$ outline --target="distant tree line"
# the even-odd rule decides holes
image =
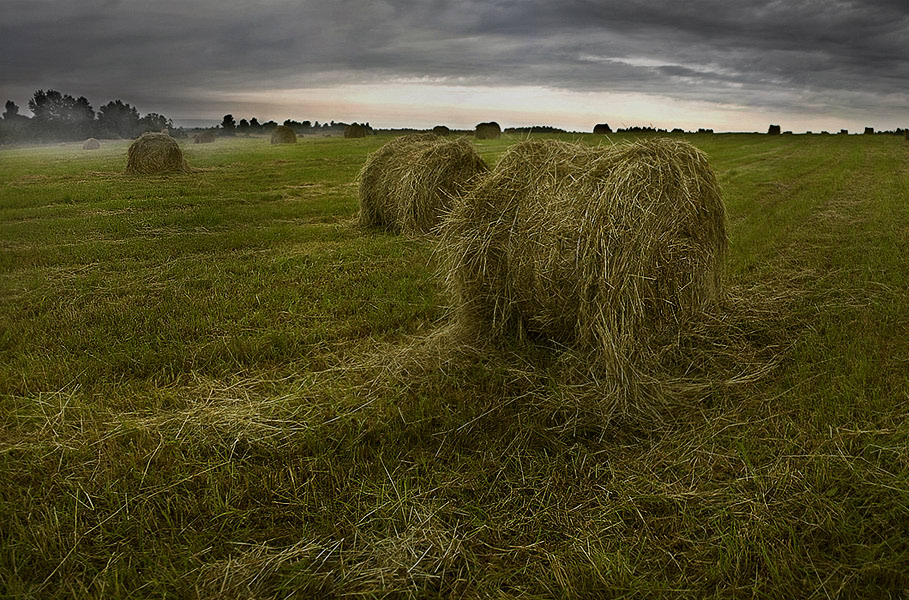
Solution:
[[[567,133],[567,131],[563,129],[550,126],[544,126],[537,125],[531,126],[513,127],[504,129],[504,133],[513,134],[544,133]]]
[[[223,116],[221,124],[216,128],[220,136],[247,135],[265,133],[269,133],[280,124],[272,120],[261,124],[255,116],[249,119],[241,118],[238,123],[232,113]],[[290,127],[299,135],[307,134],[335,132],[342,132],[350,124],[342,122],[319,123],[319,121],[312,122],[308,120],[298,121],[291,119],[287,119],[281,124]],[[361,125],[366,128],[369,133],[374,132],[367,121]]]
[[[90,137],[108,139],[136,137],[147,131],[159,131],[173,128],[172,120],[157,113],[148,113],[141,117],[137,109],[119,99],[110,101],[96,111],[84,96],[77,97],[54,90],[37,90],[28,102],[28,108],[34,114],[31,118],[20,114],[20,107],[12,100],[7,100],[0,124],[0,143],[19,141],[42,142],[83,140]],[[173,132],[178,135],[183,132]]]

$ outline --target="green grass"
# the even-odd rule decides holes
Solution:
[[[783,285],[791,299],[775,317],[782,364],[758,383],[716,389],[676,408],[657,424],[633,419],[577,428],[565,410],[544,410],[561,385],[545,376],[546,358],[492,353],[414,377],[376,383],[376,367],[386,353],[440,327],[448,300],[436,276],[433,241],[357,230],[355,176],[363,160],[386,140],[305,139],[295,146],[272,146],[260,138],[183,146],[197,173],[164,177],[124,176],[126,142],[107,142],[99,152],[84,152],[76,145],[0,150],[0,596],[32,598],[392,597],[597,598],[652,597],[899,598],[909,594],[909,146],[897,136],[686,135],[708,154],[721,179],[730,219],[729,281],[737,286]],[[476,142],[483,157],[492,163],[514,139]]]

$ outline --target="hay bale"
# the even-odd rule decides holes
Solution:
[[[177,172],[189,172],[190,168],[184,158],[182,150],[175,140],[169,136],[161,133],[148,132],[143,134],[130,145],[128,149],[126,172],[132,174],[155,174]]]
[[[439,136],[450,136],[450,129],[446,126],[439,125],[432,128],[432,133]]]
[[[97,150],[101,148],[100,141],[94,138],[89,138],[83,142],[82,150]]]
[[[365,227],[380,227],[414,234],[431,232],[439,223],[442,214],[451,207],[452,198],[464,192],[478,174],[488,171],[488,166],[476,152],[471,142],[464,138],[450,141],[431,133],[406,135],[394,139],[370,155],[359,175],[359,223]]]
[[[213,143],[216,139],[216,134],[210,130],[206,130],[193,136],[194,144]]]
[[[768,135],[780,135],[781,133],[781,126],[779,125],[771,124],[769,127],[768,131]]]
[[[363,138],[367,136],[367,131],[365,127],[356,123],[351,124],[346,126],[344,130],[344,138]]]
[[[476,131],[475,135],[477,139],[498,139],[501,135],[501,129],[498,123],[494,122],[484,122],[486,123],[481,123],[476,126]]]
[[[604,135],[612,133],[611,127],[605,123],[596,124],[593,129],[593,133],[599,135]]]
[[[874,134],[874,128],[872,127],[865,127],[864,134],[868,135],[873,134]]]
[[[529,141],[516,144],[503,155],[496,167],[462,198],[457,199],[440,229],[448,284],[457,308],[454,330],[466,339],[501,338],[507,336],[542,338],[593,355],[593,364],[603,368],[616,389],[630,388],[648,360],[673,341],[686,322],[693,323],[700,311],[719,297],[727,248],[726,215],[716,178],[705,155],[686,142],[660,138],[615,147],[593,147],[550,140]]]
[[[297,143],[297,137],[294,129],[288,126],[280,125],[273,130],[270,140],[270,144],[293,144]]]

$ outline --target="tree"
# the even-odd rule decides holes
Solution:
[[[22,117],[19,114],[19,107],[11,100],[7,100],[5,104],[5,111],[2,116],[4,120],[14,120]]]
[[[261,127],[260,123],[256,117],[252,117],[250,120],[249,124],[251,128],[253,128],[257,129]]]
[[[98,114],[99,122],[102,135],[111,137],[115,135],[125,138],[131,138],[138,135],[141,127],[139,115],[137,109],[128,104],[118,99],[108,103],[100,108]]]
[[[234,118],[232,114],[226,114],[223,118],[221,125],[223,131],[223,135],[234,135],[236,130],[236,123]]]
[[[154,132],[160,132],[172,128],[173,124],[171,120],[157,113],[148,113],[139,120],[139,128],[141,132],[145,132],[149,131]]]
[[[30,128],[36,137],[46,139],[77,139],[86,137],[93,132],[95,113],[88,100],[84,97],[75,98],[68,94],[64,95],[54,90],[37,90],[29,102],[29,108],[34,114]]]
[[[249,122],[245,119],[241,119],[237,127],[237,132],[247,134],[249,133],[250,126]]]

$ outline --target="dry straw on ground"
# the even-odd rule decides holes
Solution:
[[[207,143],[211,143],[215,142],[216,138],[216,134],[211,130],[207,130],[193,136],[193,140],[195,144]]]
[[[83,143],[82,150],[96,150],[101,148],[101,145],[98,139],[93,138],[89,138]]]
[[[352,123],[354,124],[347,125],[344,130],[344,138],[361,138],[366,137],[367,131],[365,127],[356,123]]]
[[[615,392],[636,395],[639,382],[648,378],[648,364],[720,295],[723,266],[727,248],[726,215],[716,178],[703,154],[685,141],[654,139],[616,147],[593,147],[550,140],[520,142],[507,151],[494,170],[466,195],[456,200],[442,228],[441,249],[457,311],[452,331],[464,341],[508,337],[542,339],[585,355],[591,367],[601,373]]]
[[[453,198],[465,191],[477,175],[487,171],[488,167],[467,139],[447,140],[431,133],[408,135],[396,138],[369,156],[359,176],[360,224],[365,227],[380,227],[408,233],[429,233],[436,227],[443,213],[449,209]]]
[[[289,126],[280,125],[275,128],[271,134],[270,143],[273,144],[295,144],[297,141],[297,137],[295,131]]]
[[[166,134],[149,132],[143,134],[130,145],[128,151],[126,172],[132,174],[153,174],[177,172],[189,172],[190,168],[184,158],[182,150],[176,141]]]
[[[501,129],[498,123],[494,122],[485,122],[477,125],[475,135],[477,139],[498,139],[501,135]]]
[[[440,125],[433,127],[432,132],[433,133],[440,136],[446,136],[450,135],[450,130],[447,126]]]

